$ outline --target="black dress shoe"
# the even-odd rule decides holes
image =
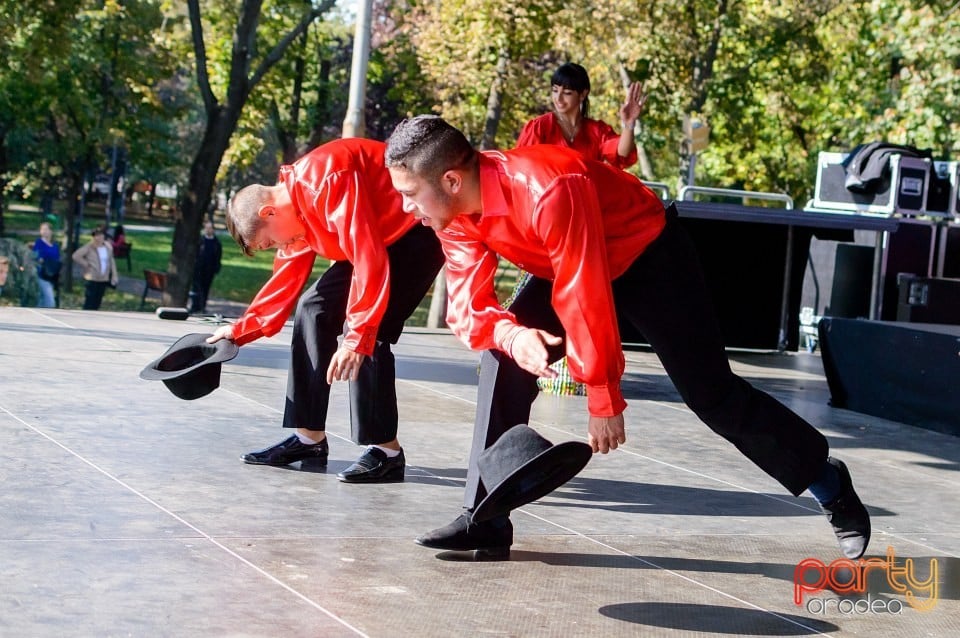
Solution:
[[[427,533],[415,539],[416,544],[430,548],[454,551],[475,551],[475,557],[479,559],[508,559],[513,539],[513,526],[508,516],[500,516],[478,523],[474,523],[469,512],[461,515],[450,524]]]
[[[375,483],[400,482],[404,481],[405,459],[402,449],[396,457],[388,457],[386,453],[371,445],[357,461],[341,472],[336,475],[341,482],[356,483]]]
[[[871,536],[871,526],[869,514],[854,490],[849,472],[842,461],[829,457],[826,461],[838,470],[841,488],[838,496],[828,503],[821,506],[838,539],[841,550],[845,557],[854,560],[860,558],[865,552]]]
[[[301,442],[297,435],[293,435],[279,443],[259,451],[247,453],[241,459],[246,463],[251,464],[277,466],[284,466],[299,461],[315,466],[326,466],[329,452],[328,441],[324,439],[318,443],[309,445]]]

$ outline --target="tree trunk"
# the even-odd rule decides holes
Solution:
[[[240,106],[222,106],[208,116],[208,123],[196,157],[190,169],[187,187],[179,201],[180,213],[176,219],[171,253],[167,270],[167,288],[163,296],[164,305],[180,307],[186,306],[193,277],[193,270],[197,257],[199,237],[204,217],[209,205],[218,169],[240,115]]]
[[[7,159],[6,136],[6,130],[0,136],[0,237],[4,236],[5,230],[4,216],[5,210],[5,189],[7,182],[3,177],[7,172]]]
[[[82,218],[82,213],[84,205],[84,198],[83,177],[82,173],[73,173],[69,175],[68,200],[69,204],[66,208],[64,219],[64,234],[67,242],[61,259],[66,266],[61,273],[62,277],[61,288],[67,291],[73,291],[73,267],[72,256],[79,246],[79,223]]]
[[[319,87],[317,93],[317,102],[310,134],[304,152],[308,152],[322,143],[324,128],[330,119],[330,100],[331,89],[330,76],[332,65],[331,59],[320,60],[319,81]]]
[[[508,46],[504,43],[499,52],[495,75],[489,89],[484,130],[480,145],[480,150],[487,150],[496,148],[495,138],[501,117],[503,104],[503,90],[509,66],[510,56]]]

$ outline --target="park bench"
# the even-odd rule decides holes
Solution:
[[[132,268],[131,259],[132,242],[124,241],[114,247],[114,257],[116,261],[122,258],[126,259],[128,267],[128,272],[130,272]]]
[[[167,285],[167,273],[165,272],[148,269],[144,269],[144,288],[141,300],[140,310],[142,310],[145,304],[146,297],[151,290],[160,293],[162,297]]]

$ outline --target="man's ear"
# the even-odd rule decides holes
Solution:
[[[441,183],[444,189],[448,194],[455,195],[459,194],[463,187],[463,175],[459,170],[451,169],[445,172],[441,177]]]
[[[257,212],[258,217],[262,219],[272,216],[276,214],[276,209],[272,204],[268,204],[260,207]]]

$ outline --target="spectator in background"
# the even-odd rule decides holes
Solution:
[[[57,294],[59,290],[59,279],[62,262],[59,244],[53,241],[53,234],[51,225],[47,222],[42,222],[39,227],[40,237],[36,239],[33,245],[33,250],[37,265],[37,273],[39,281],[40,297],[38,307],[49,308],[57,307]]]
[[[117,224],[110,240],[115,254],[118,247],[126,242],[124,228],[122,224]]]
[[[206,309],[206,304],[213,279],[221,268],[222,250],[222,244],[216,236],[212,220],[208,219],[204,222],[194,273],[192,301],[190,313],[203,313]]]
[[[9,273],[10,263],[10,259],[4,255],[0,255],[0,294],[2,294],[3,289],[7,282],[8,277]]]
[[[83,277],[85,281],[85,291],[84,310],[99,310],[104,293],[107,286],[116,286],[118,282],[118,273],[114,258],[112,245],[105,241],[105,232],[103,226],[97,226],[91,233],[92,237],[91,241],[73,253],[72,260],[83,268]]]

